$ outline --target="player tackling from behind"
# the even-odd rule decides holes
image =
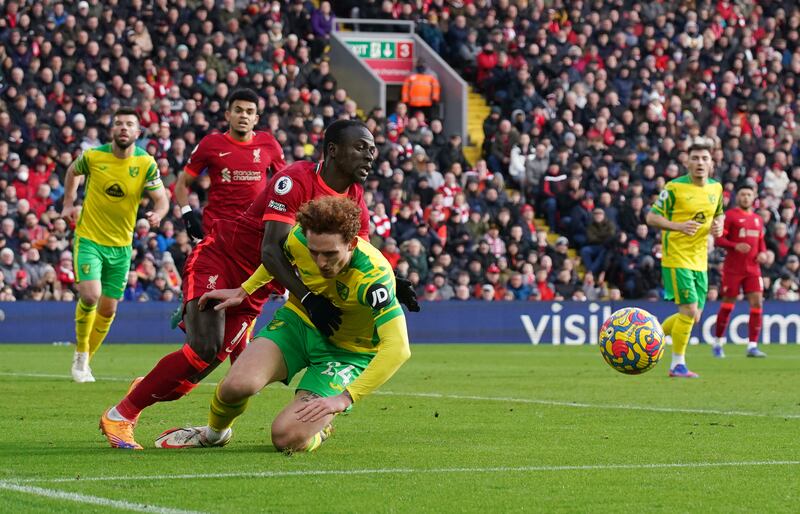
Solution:
[[[228,443],[232,435],[231,425],[245,411],[249,398],[271,383],[279,381],[288,384],[298,372],[305,370],[292,402],[279,413],[272,423],[271,434],[273,445],[281,451],[314,451],[330,436],[332,419],[386,382],[411,355],[404,313],[395,295],[395,279],[391,266],[379,250],[358,236],[361,223],[361,209],[347,197],[328,196],[307,202],[297,214],[298,224],[293,227],[283,246],[285,255],[298,270],[303,283],[314,294],[333,299],[342,312],[342,326],[329,337],[324,336],[312,323],[300,298],[291,293],[289,300],[246,348],[217,388],[210,407],[209,424],[203,427],[179,428],[166,431],[156,440],[156,446],[166,448],[222,446]],[[233,290],[218,290],[207,293],[202,300],[229,298]],[[214,308],[225,308],[226,302]]]
[[[717,317],[715,337],[716,341],[712,350],[715,357],[724,358],[725,335],[732,310],[740,291],[744,293],[750,306],[747,356],[757,358],[767,357],[765,353],[759,350],[758,341],[762,323],[763,287],[760,264],[766,261],[766,248],[763,219],[752,210],[756,193],[754,184],[748,183],[736,192],[736,207],[726,212],[723,235],[715,239],[717,245],[727,250],[722,276],[722,300]]]
[[[182,348],[163,357],[144,378],[135,380],[125,397],[102,416],[99,426],[113,448],[142,449],[134,438],[134,428],[142,411],[157,402],[176,400],[187,394],[216,367],[230,357],[232,361],[247,343],[249,331],[272,290],[284,286],[299,298],[312,323],[322,334],[329,335],[339,327],[342,312],[329,298],[312,293],[296,275],[295,269],[284,255],[283,244],[295,223],[298,209],[309,200],[324,196],[347,196],[361,207],[360,234],[364,239],[368,235],[369,219],[364,202],[362,184],[371,169],[375,153],[373,136],[361,121],[337,120],[328,127],[324,136],[324,162],[299,161],[278,172],[256,200],[235,220],[221,218],[216,221],[213,232],[197,245],[186,264],[183,282],[186,340]],[[233,288],[246,283],[258,268],[270,277],[251,290],[246,299],[234,308],[219,310],[200,307],[199,300],[208,290]],[[411,283],[399,281],[396,289],[398,298],[412,310],[419,310]],[[274,276],[278,282],[261,287]]]
[[[699,320],[706,301],[708,286],[707,267],[709,231],[714,237],[722,236],[723,227],[722,185],[710,177],[714,170],[710,143],[704,138],[697,138],[689,148],[688,174],[669,181],[646,217],[648,225],[662,230],[662,275],[665,291],[665,299],[674,301],[678,306],[678,312],[662,322],[664,334],[672,336],[672,361],[669,373],[670,377],[693,378],[700,376],[686,368],[685,355],[693,325]]]

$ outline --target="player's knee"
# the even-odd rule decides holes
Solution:
[[[272,442],[276,449],[280,451],[297,451],[301,450],[306,446],[308,438],[295,424],[278,418],[273,423],[271,429],[271,436]]]
[[[198,334],[197,336],[188,338],[187,343],[189,346],[202,361],[208,364],[213,363],[216,359],[218,352],[222,345],[222,341],[211,340],[210,338],[201,336],[203,334]]]
[[[226,377],[220,388],[219,394],[221,400],[227,403],[236,403],[257,393],[263,388],[265,384],[261,383],[260,379],[250,376],[233,374]]]
[[[90,290],[80,292],[80,299],[83,304],[87,306],[93,306],[97,305],[99,301],[100,293]]]

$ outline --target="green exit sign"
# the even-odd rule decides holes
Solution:
[[[386,59],[407,58],[411,55],[398,56],[398,43],[391,41],[371,41],[349,40],[347,43],[358,57],[369,59]],[[407,47],[403,46],[400,50],[403,50]],[[407,43],[401,43],[401,46]]]

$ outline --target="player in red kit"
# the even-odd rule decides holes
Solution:
[[[283,288],[274,282],[256,291],[235,308],[220,310],[199,307],[199,299],[204,293],[217,289],[234,288],[247,281],[262,263],[284,285],[300,298],[315,326],[323,333],[330,334],[337,329],[341,319],[341,311],[326,297],[310,293],[297,277],[282,251],[282,244],[294,222],[294,216],[302,204],[314,198],[333,195],[348,196],[362,208],[361,237],[368,235],[369,217],[363,198],[362,184],[371,170],[374,157],[374,140],[362,122],[341,120],[333,123],[324,134],[325,161],[319,163],[297,162],[276,174],[265,189],[246,211],[234,220],[222,218],[217,221],[213,231],[195,248],[186,265],[183,290],[185,311],[186,341],[182,348],[162,358],[144,379],[132,386],[125,398],[101,417],[100,428],[113,448],[142,449],[134,439],[133,430],[141,411],[156,402],[174,400],[186,394],[230,355],[244,347],[249,330],[271,292]],[[410,286],[403,284],[397,295],[411,310],[419,309]]]
[[[766,250],[763,219],[752,210],[755,197],[754,186],[749,184],[736,191],[736,207],[726,212],[723,235],[715,240],[717,245],[727,250],[727,254],[723,267],[721,292],[722,300],[716,322],[716,341],[713,347],[714,356],[724,359],[725,334],[733,307],[740,292],[744,293],[750,306],[748,329],[749,342],[747,352],[747,357],[766,357],[765,353],[759,350],[757,344],[762,325],[763,285],[760,266],[766,259]]]
[[[238,89],[230,95],[225,113],[230,129],[226,132],[206,135],[195,147],[184,169],[179,174],[175,187],[175,196],[190,238],[194,240],[200,240],[211,231],[215,221],[221,218],[234,218],[246,209],[265,188],[270,174],[281,170],[286,164],[281,146],[270,133],[253,130],[259,120],[258,110],[259,96],[251,89]],[[207,203],[203,210],[201,226],[198,215],[188,204],[189,186],[201,173],[206,173],[211,181]]]
[[[244,211],[265,188],[270,174],[281,170],[285,165],[285,158],[281,147],[274,137],[268,133],[254,130],[259,120],[259,97],[252,89],[238,89],[229,96],[225,116],[230,128],[226,133],[216,133],[205,136],[195,147],[183,171],[179,173],[174,191],[188,235],[195,242],[201,241],[206,234],[210,234],[214,223],[220,218],[234,218]],[[188,203],[189,188],[195,178],[204,173],[209,176],[211,183],[208,194],[208,200],[202,214],[202,225],[198,215]],[[172,314],[170,321],[172,328],[178,326],[183,316],[183,305]]]

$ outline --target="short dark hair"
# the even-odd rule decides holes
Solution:
[[[342,145],[344,141],[344,133],[349,129],[353,127],[358,127],[367,128],[363,122],[359,120],[354,120],[340,119],[331,123],[325,131],[323,141],[323,157],[327,157],[330,144]]]
[[[122,115],[131,115],[136,117],[138,122],[139,115],[135,108],[128,106],[119,107],[113,114],[112,119]]]
[[[258,110],[259,104],[259,97],[257,93],[253,90],[248,88],[241,88],[233,91],[229,96],[227,100],[227,106],[226,110],[230,110],[232,106],[235,101],[244,101],[254,103]]]
[[[689,153],[696,151],[707,151],[712,152],[713,146],[710,139],[704,138],[695,138],[692,142],[688,150]]]

